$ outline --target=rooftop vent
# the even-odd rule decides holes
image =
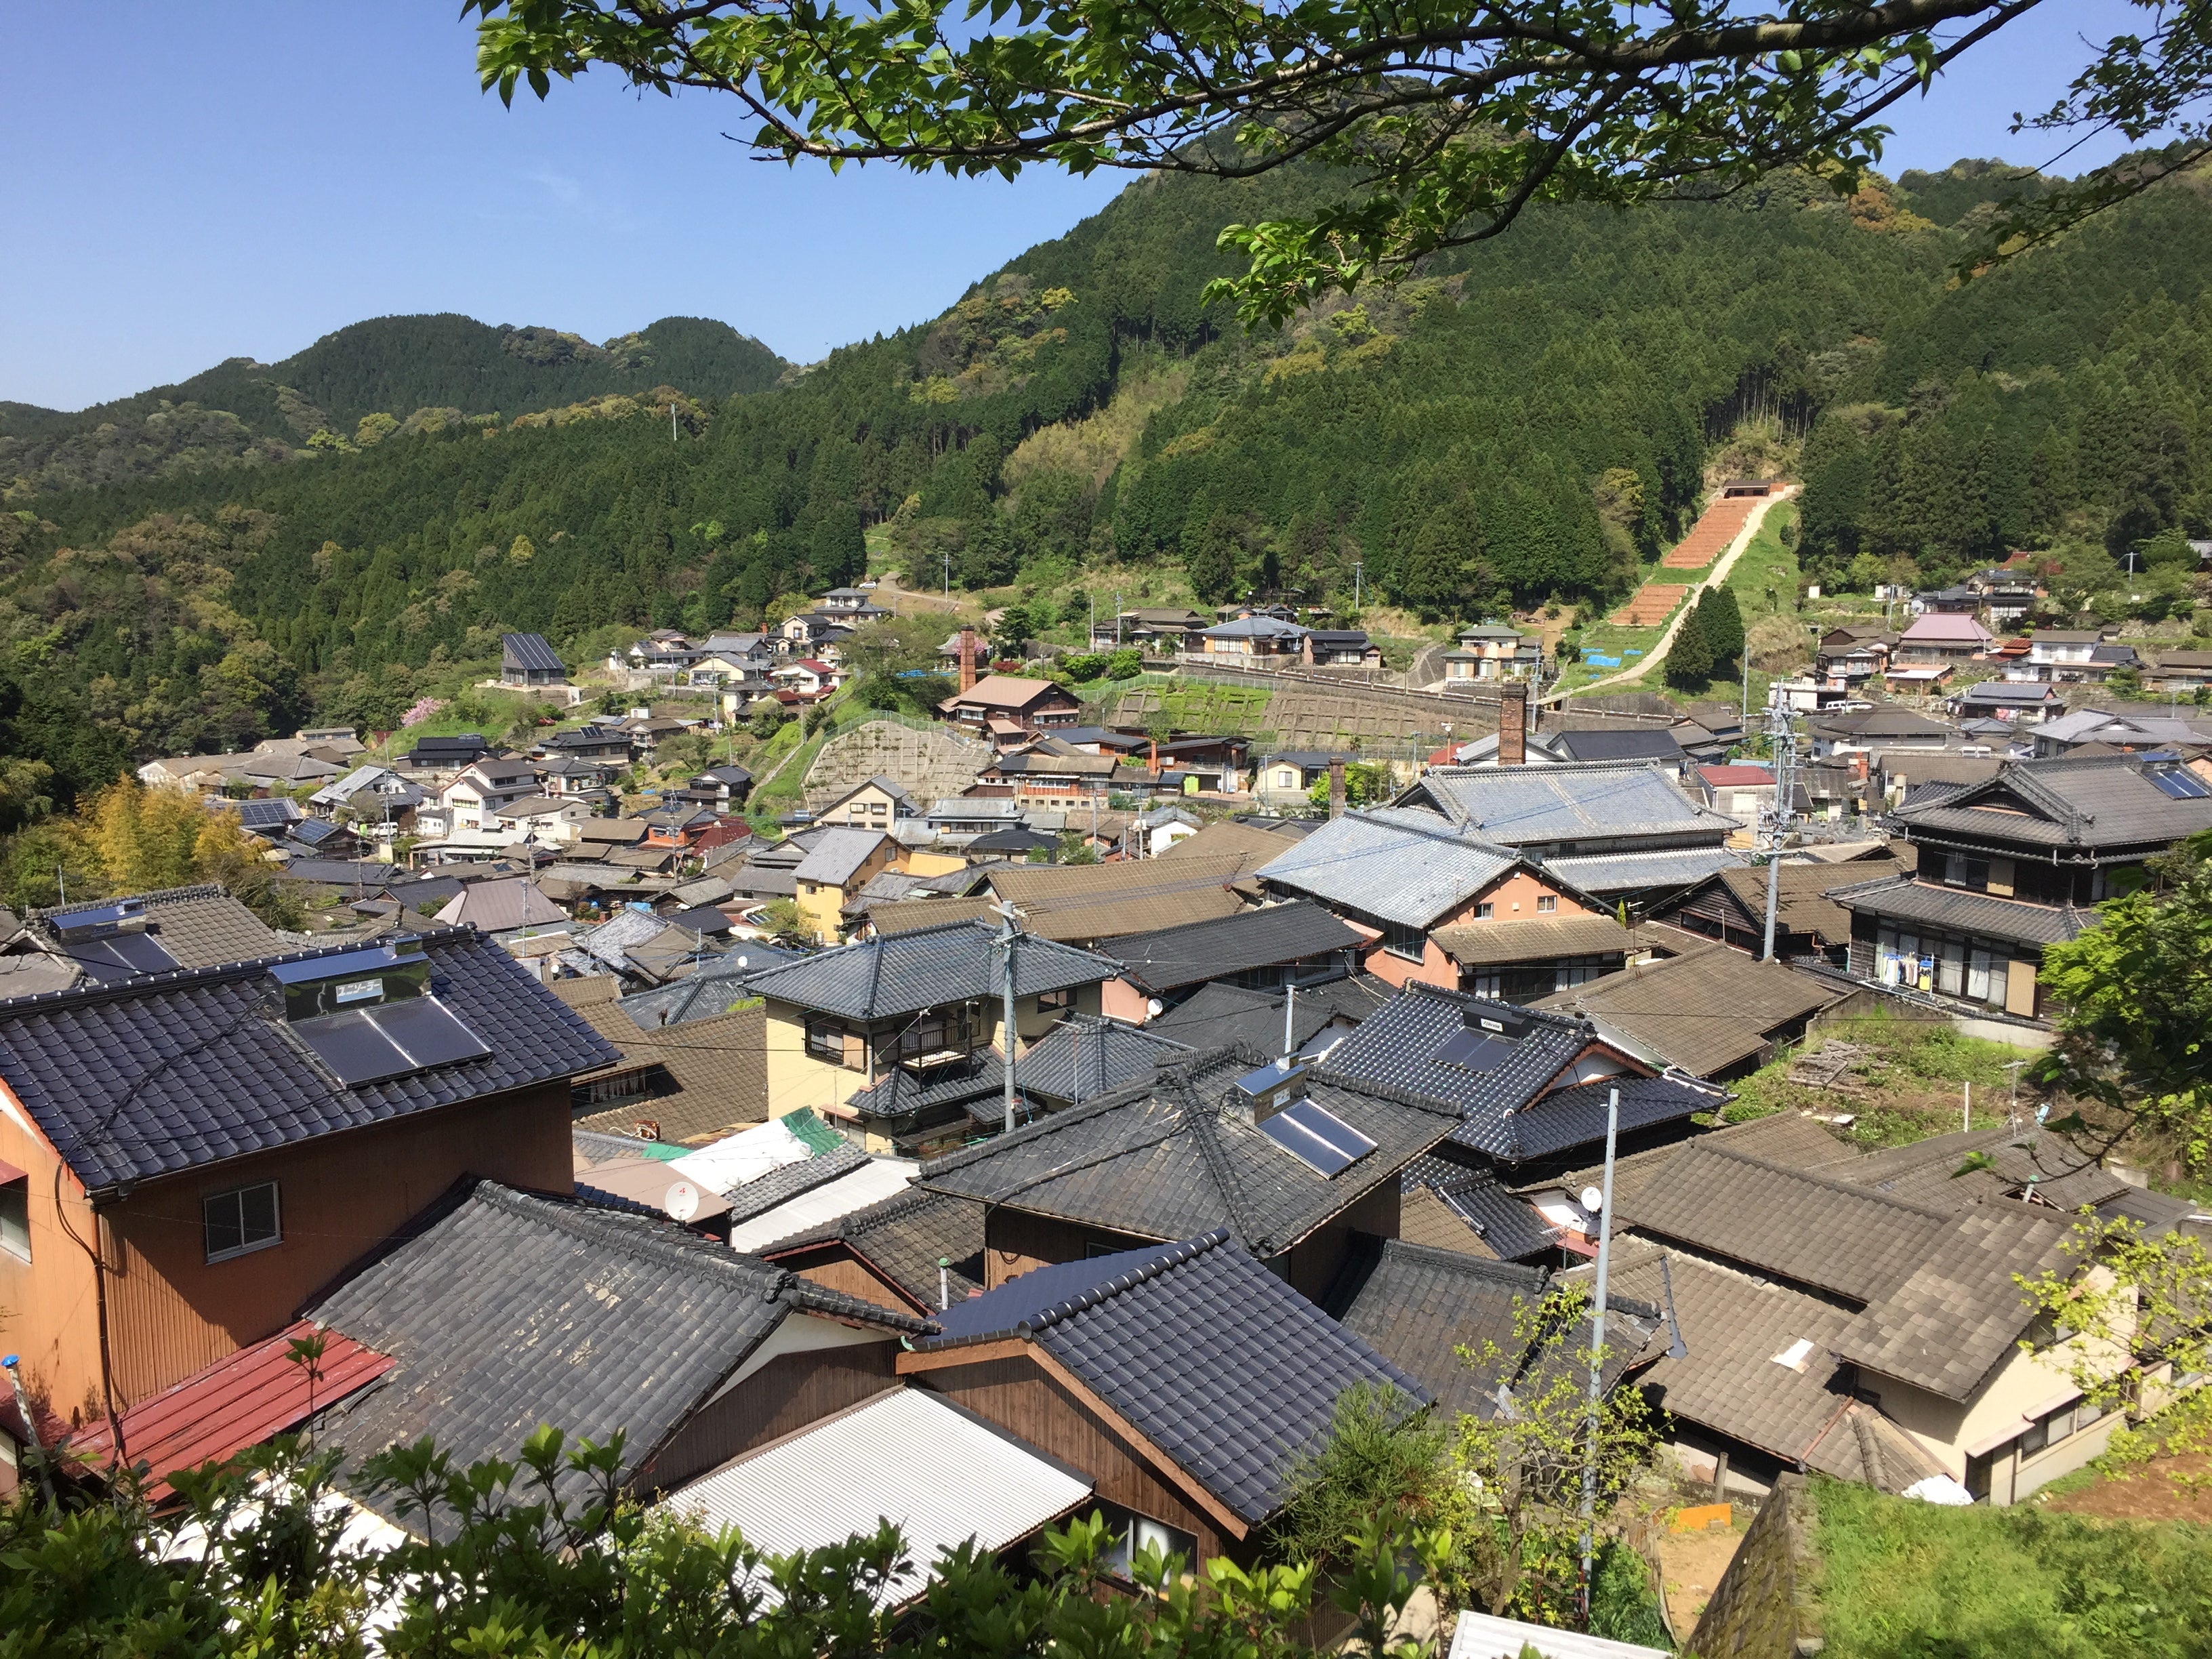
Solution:
[[[1231,1086],[1231,1105],[1249,1111],[1251,1121],[1260,1123],[1306,1093],[1306,1064],[1295,1057],[1286,1060],[1279,1060],[1239,1076]]]
[[[429,992],[430,966],[426,954],[404,940],[389,945],[276,965],[270,972],[283,988],[286,1017],[292,1029],[343,1085],[352,1087],[487,1055],[490,1048]]]

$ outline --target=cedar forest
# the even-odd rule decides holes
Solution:
[[[1084,224],[986,278],[939,319],[796,368],[721,324],[673,318],[599,347],[545,328],[494,328],[456,317],[386,319],[347,329],[272,367],[236,359],[190,382],[73,416],[0,404],[0,828],[72,799],[151,754],[241,748],[313,720],[388,729],[411,701],[495,659],[501,629],[544,631],[564,652],[617,626],[757,627],[779,599],[857,578],[872,526],[918,580],[1053,588],[1086,568],[1182,566],[1199,598],[1289,587],[1349,605],[1357,562],[1367,594],[1436,618],[1625,592],[1694,515],[1728,438],[1752,416],[1783,432],[1806,489],[1801,555],[1809,580],[1941,581],[2017,548],[2044,549],[2071,571],[2212,531],[2212,445],[2201,387],[2212,381],[2212,214],[2201,176],[2182,176],[1984,276],[1955,279],[1963,230],[2017,184],[1976,162],[1836,194],[1800,173],[1722,200],[1635,211],[1548,207],[1501,240],[1439,257],[1413,280],[1308,309],[1283,331],[1247,334],[1200,292],[1233,260],[1214,246],[1224,222],[1295,210],[1313,184],[1293,170],[1243,185],[1148,178]]]

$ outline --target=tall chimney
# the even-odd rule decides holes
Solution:
[[[963,626],[960,631],[958,640],[959,667],[959,690],[963,693],[972,690],[976,682],[976,640],[973,629]]]
[[[1328,816],[1331,820],[1340,818],[1346,811],[1346,767],[1342,758],[1333,757],[1329,762]]]
[[[1510,680],[1502,684],[1498,732],[1498,765],[1516,767],[1526,763],[1527,685],[1524,681]]]

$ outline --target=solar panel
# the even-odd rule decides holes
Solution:
[[[419,1066],[369,1021],[367,1011],[356,1010],[293,1023],[292,1028],[346,1086],[352,1087],[419,1070]]]
[[[2170,798],[2178,799],[2212,799],[2212,789],[2209,789],[2202,780],[2186,769],[2159,768],[2146,770],[2145,776],[2158,788]]]
[[[96,981],[103,983],[179,969],[180,964],[157,940],[143,933],[119,933],[103,938],[71,943],[67,952]]]
[[[85,935],[103,933],[144,914],[144,900],[135,898],[65,913],[54,919],[53,925],[58,936],[65,940]]]
[[[367,1018],[420,1069],[486,1056],[491,1049],[441,1004],[427,997],[390,1003],[369,1012]]]
[[[1374,1149],[1376,1143],[1310,1099],[1296,1102],[1259,1123],[1260,1132],[1325,1176],[1332,1177]]]
[[[1511,1044],[1504,1039],[1470,1029],[1462,1029],[1440,1046],[1432,1057],[1437,1060],[1477,1073],[1486,1073],[1498,1066],[1511,1053]]]

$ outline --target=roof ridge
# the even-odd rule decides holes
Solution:
[[[1249,1243],[1256,1243],[1261,1236],[1247,1206],[1243,1203],[1240,1183],[1226,1152],[1215,1138],[1219,1131],[1219,1104],[1199,1101],[1192,1079],[1186,1077],[1177,1079],[1179,1097],[1175,1101],[1178,1119],[1186,1126],[1216,1187],[1237,1237]]]
[[[1412,1259],[1475,1277],[1491,1279],[1502,1282],[1529,1282],[1529,1288],[1542,1288],[1552,1277],[1547,1269],[1509,1261],[1488,1260],[1464,1252],[1395,1238],[1383,1241],[1382,1256]]]
[[[1950,1221],[1954,1212],[1915,1203],[1869,1187],[1760,1158],[1728,1146],[1712,1145],[1709,1139],[1701,1139],[1685,1145],[1684,1154],[1715,1156],[1811,1183],[1839,1194],[1872,1199],[1931,1220]],[[1663,1166],[1654,1182],[1665,1179]]]
[[[149,904],[200,898],[233,896],[227,886],[220,883],[200,883],[81,901],[75,903],[27,908],[22,913],[25,921],[41,921],[136,900]]]
[[[1041,1311],[1015,1326],[1016,1333],[1031,1336],[1148,1281],[1232,1238],[1229,1229],[1217,1227],[1206,1233],[1166,1246],[1149,1261]]]
[[[624,1228],[595,1229],[588,1224],[590,1217],[630,1213],[611,1206],[578,1200],[567,1204],[483,1177],[468,1196],[515,1215],[534,1218],[576,1237],[586,1237],[644,1260],[724,1279],[759,1292],[761,1301],[779,1300],[797,1276],[737,1251],[690,1250],[654,1232]]]

